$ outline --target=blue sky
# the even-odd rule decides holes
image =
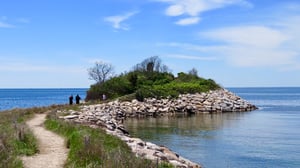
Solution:
[[[300,0],[155,0],[34,0],[20,1],[16,0],[0,0],[0,88],[45,88],[88,87],[94,82],[88,79],[87,68],[92,67],[95,61],[111,63],[115,68],[116,74],[130,70],[132,66],[151,56],[159,56],[166,65],[171,69],[173,73],[186,72],[193,68],[197,69],[200,76],[213,79],[218,83],[225,87],[292,86],[300,86]]]

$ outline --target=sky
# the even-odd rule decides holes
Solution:
[[[89,79],[87,69],[93,66],[96,61],[112,64],[116,74],[131,70],[133,66],[152,56],[157,56],[170,68],[172,73],[187,72],[193,68],[197,68],[199,76],[213,79],[223,87],[261,87],[300,86],[300,0],[294,0],[136,0],[28,0],[24,1],[16,0],[0,0],[0,88],[87,88],[95,82]]]

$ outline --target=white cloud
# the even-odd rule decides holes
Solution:
[[[203,35],[211,39],[222,41],[230,44],[237,45],[244,45],[260,47],[272,48],[277,47],[283,43],[283,42],[287,41],[289,37],[278,30],[274,29],[264,26],[241,26],[239,27],[235,27],[223,28],[210,31],[204,33]]]
[[[210,32],[201,33],[202,36],[205,36],[211,40],[216,40],[225,44],[218,46],[223,47],[215,51],[227,57],[229,63],[238,66],[248,67],[261,66],[281,66],[294,65],[296,58],[299,54],[295,48],[286,48],[286,44],[296,42],[290,40],[290,35],[283,30],[264,26],[241,26],[237,27],[233,27],[225,28],[209,31]],[[298,42],[300,39],[297,39]]]
[[[173,54],[168,54],[170,55],[165,55],[168,57],[182,59],[195,60],[210,61],[214,61],[218,59],[215,57],[205,57],[197,56],[189,55]]]
[[[157,46],[166,47],[170,47],[181,48],[181,49],[194,51],[201,52],[205,53],[210,52],[221,49],[222,47],[220,46],[208,46],[200,45],[185,43],[169,42],[171,43],[157,43]],[[227,47],[225,47],[222,48],[226,48]]]
[[[200,20],[200,18],[198,17],[191,17],[183,19],[182,19],[176,22],[176,24],[181,25],[186,25],[197,24]]]
[[[297,56],[297,53],[292,51],[286,50],[279,48],[275,48],[271,49],[262,47],[244,46],[235,46],[233,45],[228,47],[226,50],[223,50],[224,54],[227,58],[227,61],[231,64],[236,66],[245,67],[272,67],[277,66],[281,67],[290,66],[294,64],[295,57]]]
[[[123,15],[109,16],[103,19],[107,22],[110,22],[112,24],[113,28],[117,29],[128,30],[129,30],[129,26],[125,24],[121,23],[127,20],[134,15],[138,13],[137,11],[132,11],[134,12],[129,12]]]
[[[184,14],[185,11],[184,10],[183,6],[179,5],[173,5],[171,6],[166,10],[166,14],[169,16],[178,16]]]
[[[266,67],[281,70],[300,70],[300,16],[291,16],[286,18],[273,21],[276,24],[268,23],[268,26],[262,24],[239,26],[225,27],[200,33],[200,38],[206,41],[206,44],[198,45],[199,44],[179,43],[174,42],[170,43],[160,43],[159,46],[172,47],[185,50],[189,53],[195,53],[192,55],[218,56],[218,59],[223,59],[231,65],[242,67]]]
[[[245,6],[251,6],[251,4],[245,0],[158,0],[156,1],[163,2],[170,4],[170,6],[165,10],[166,15],[171,16],[176,16],[187,15],[194,19],[193,21],[185,19],[180,19],[180,20],[176,22],[178,25],[188,25],[188,23],[192,24],[196,24],[200,21],[199,16],[202,13],[207,11],[225,7],[230,5],[239,4]],[[184,24],[179,24],[178,23],[182,23]],[[197,20],[194,18],[198,18]]]

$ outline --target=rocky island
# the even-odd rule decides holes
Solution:
[[[104,128],[107,133],[114,135],[125,141],[132,150],[137,156],[146,158],[155,161],[162,161],[170,163],[176,167],[201,167],[201,166],[180,156],[166,147],[156,145],[152,143],[144,141],[138,138],[131,137],[126,129],[123,125],[123,121],[127,118],[138,117],[156,117],[170,115],[175,115],[179,113],[191,114],[192,113],[208,113],[231,112],[242,112],[254,110],[257,108],[256,107],[225,89],[219,89],[214,91],[210,91],[205,93],[189,94],[181,94],[177,99],[162,99],[148,98],[141,102],[135,99],[131,101],[122,101],[117,100],[105,103],[93,105],[86,105],[82,106],[80,111],[67,111],[69,115],[61,117],[66,120],[89,125],[96,128]],[[66,113],[65,111],[59,113]]]
[[[58,114],[62,112],[61,118],[67,121],[88,125],[92,127],[105,129],[107,133],[117,136],[126,143],[137,156],[152,160],[156,162],[164,162],[169,163],[177,167],[191,168],[201,167],[200,164],[191,161],[180,156],[166,147],[157,145],[149,142],[146,142],[138,138],[131,137],[129,133],[122,123],[128,118],[135,118],[172,116],[178,114],[214,113],[233,112],[244,112],[257,109],[255,106],[244,100],[233,93],[221,87],[211,79],[206,79],[198,76],[196,68],[186,73],[182,72],[177,74],[177,77],[170,73],[165,65],[163,65],[158,57],[151,57],[134,66],[133,71],[114,77],[108,80],[99,80],[96,84],[92,85],[87,94],[87,101],[98,101],[102,99],[101,103],[90,105],[84,105],[77,111],[70,110],[68,111],[58,111]],[[100,67],[98,65],[90,70],[90,75],[98,78],[105,77],[104,74],[94,74],[99,72],[103,72],[103,69],[96,69]],[[107,65],[101,65],[102,68]]]

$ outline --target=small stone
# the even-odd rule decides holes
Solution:
[[[73,119],[80,117],[79,116],[79,115],[70,115],[62,117],[65,119],[70,119],[68,120]]]

